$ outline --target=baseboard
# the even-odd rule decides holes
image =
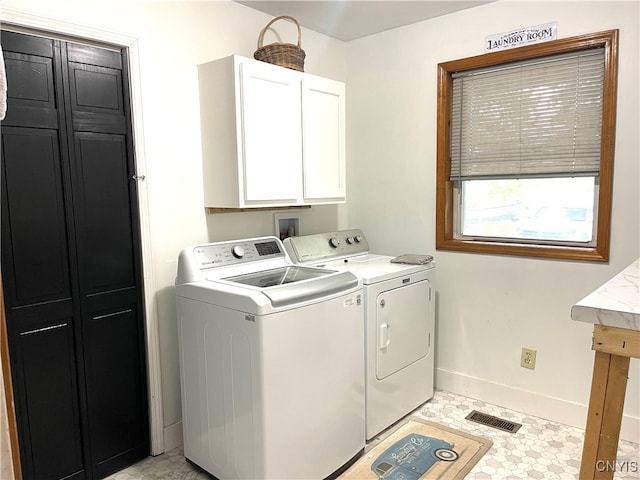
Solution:
[[[455,372],[440,369],[436,369],[435,380],[435,388],[481,400],[489,403],[560,423],[584,429],[588,406],[534,392],[524,390]],[[624,415],[622,421],[620,438],[640,444],[640,418]]]
[[[176,448],[183,445],[183,425],[181,420],[175,423],[164,427],[164,451],[167,452]]]

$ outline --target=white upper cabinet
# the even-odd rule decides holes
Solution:
[[[205,207],[240,208],[288,206],[345,202],[344,84],[235,55],[198,66],[199,74]]]
[[[244,173],[244,201],[248,204],[252,202],[268,203],[282,201],[296,202],[300,198],[302,169],[301,122],[301,100],[299,79],[291,75],[283,68],[264,68],[264,62],[245,62],[240,64],[241,94],[240,102],[243,160],[242,169]]]
[[[304,198],[307,204],[328,199],[345,200],[345,182],[346,169],[345,162],[345,88],[344,83],[309,75],[303,78],[302,83],[303,172],[304,176],[303,189]]]

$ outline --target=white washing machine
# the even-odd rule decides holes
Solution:
[[[365,320],[366,356],[365,363],[366,385],[365,395],[366,415],[366,438],[369,440],[423,403],[433,397],[434,375],[435,262],[424,265],[414,265],[391,263],[393,257],[369,253],[368,243],[362,231],[354,229],[328,233],[287,238],[284,243],[291,258],[299,264],[319,266],[331,269],[351,272],[360,278],[363,284],[365,307]]]
[[[320,479],[335,476],[346,468],[362,454],[365,444],[362,286],[358,278],[349,272],[292,265],[279,239],[272,237],[259,238],[192,246],[183,250],[179,257],[176,283],[185,458],[220,479]]]

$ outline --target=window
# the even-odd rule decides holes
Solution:
[[[617,30],[538,44],[439,64],[438,100],[436,249],[582,260],[608,261],[609,249],[616,98],[617,61]]]

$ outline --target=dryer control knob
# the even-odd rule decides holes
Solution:
[[[237,245],[232,247],[232,253],[234,257],[240,259],[244,257],[245,253],[245,252],[242,246]]]
[[[349,236],[349,237],[346,238],[347,243],[351,245],[352,244],[353,244],[355,240],[354,237]]]
[[[354,239],[356,243],[360,243],[362,240],[362,236],[360,235],[356,235],[354,238]]]
[[[340,244],[340,242],[338,238],[334,237],[329,239],[329,245],[333,248],[338,248],[338,247]]]

